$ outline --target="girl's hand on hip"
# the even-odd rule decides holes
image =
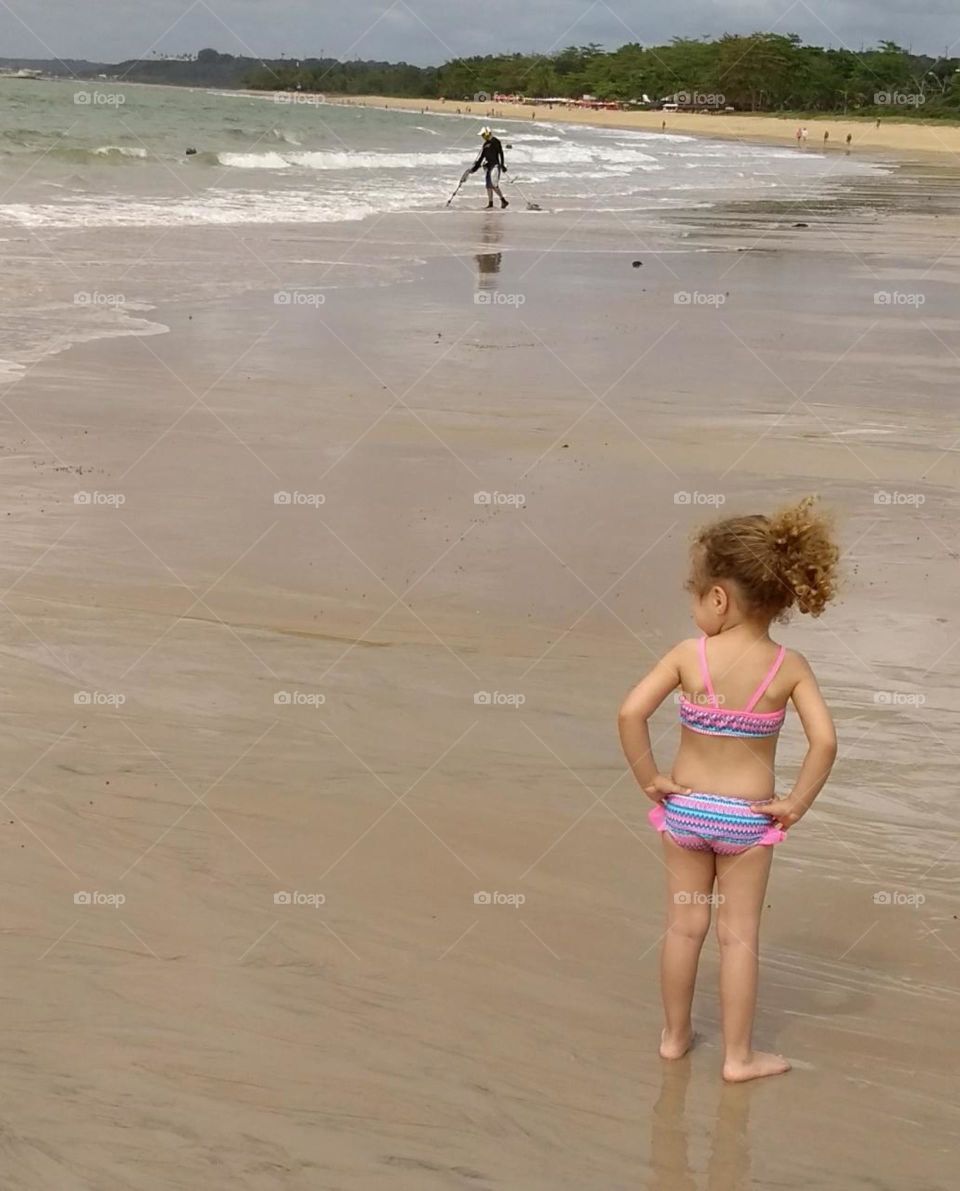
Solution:
[[[787,830],[798,822],[802,817],[803,811],[789,798],[776,798],[763,805],[763,813],[773,817],[778,823],[782,830]]]
[[[651,800],[658,803],[663,801],[664,797],[674,794],[684,795],[691,793],[691,790],[678,784],[669,775],[657,774],[650,785],[644,787],[644,791]]]

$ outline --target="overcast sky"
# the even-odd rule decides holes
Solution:
[[[503,51],[546,51],[568,45],[595,42],[611,48],[630,40],[655,45],[676,36],[697,36],[761,30],[798,34],[807,42],[860,49],[887,37],[919,52],[960,56],[960,2],[954,0],[684,0],[680,4],[651,0],[403,0],[83,0],[0,0],[0,55],[10,57],[71,57],[110,62],[157,51],[175,53],[209,47],[238,54],[354,57],[434,63],[456,56]]]

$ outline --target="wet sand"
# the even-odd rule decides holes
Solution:
[[[954,609],[960,503],[955,407],[960,341],[952,184],[940,177],[896,191],[878,187],[832,209],[742,206],[652,226],[473,211],[373,220],[359,228],[286,229],[58,239],[51,246],[71,263],[97,258],[96,285],[158,304],[148,317],[170,333],[85,344],[41,361],[4,393],[6,840],[3,988],[8,1043],[3,1184],[12,1191],[75,1188],[425,1189],[436,1188],[943,1188],[953,1185],[958,1127],[955,727],[960,706]],[[665,898],[659,847],[618,751],[613,720],[623,691],[689,626],[681,587],[687,536],[704,515],[765,507],[816,489],[838,511],[846,561],[845,598],[818,624],[794,623],[782,638],[812,658],[839,723],[842,750],[834,781],[775,859],[766,924],[757,1043],[795,1061],[789,1077],[741,1088],[721,1086],[715,945],[706,947],[696,1008],[701,1044],[677,1065],[660,1062],[657,957]],[[243,296],[169,301],[177,261],[201,256],[247,274]],[[795,717],[781,745],[784,785],[803,751]],[[669,705],[656,720],[665,765],[677,728]]]

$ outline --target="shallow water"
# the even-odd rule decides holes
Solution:
[[[6,80],[0,116],[0,227],[52,228],[338,222],[390,211],[434,209],[443,204],[478,151],[477,116],[405,112],[314,101],[313,97],[222,92],[77,81],[26,82]],[[681,135],[560,125],[547,120],[493,122],[506,146],[508,181],[533,189],[538,204],[564,210],[638,210],[695,206],[722,198],[814,192],[878,172],[876,165],[781,147],[705,140]],[[459,202],[483,198],[479,173],[468,183]]]

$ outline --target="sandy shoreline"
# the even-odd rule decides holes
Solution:
[[[149,303],[169,334],[87,343],[39,362],[3,396],[5,711],[8,734],[4,955],[8,1088],[4,1183],[12,1191],[221,1187],[260,1191],[498,1188],[504,1191],[769,1186],[948,1188],[954,1181],[958,1004],[953,729],[960,706],[953,639],[960,463],[953,432],[957,369],[957,208],[949,179],[811,208],[741,204],[669,226],[469,211],[380,217],[361,225],[154,233],[54,240],[67,262],[97,261],[96,286]],[[707,945],[696,1012],[703,1039],[689,1061],[667,1069],[655,1055],[663,873],[643,799],[626,780],[613,725],[620,694],[668,643],[691,632],[680,587],[689,530],[715,507],[753,509],[815,488],[839,511],[847,560],[845,599],[818,625],[796,623],[782,637],[812,657],[839,722],[842,754],[834,782],[774,863],[757,1042],[789,1053],[797,1070],[769,1087],[720,1087],[715,943]],[[244,294],[172,301],[172,271],[185,259],[247,274]],[[803,746],[791,717],[781,753],[786,778]],[[303,287],[326,301],[277,305],[274,294]],[[677,728],[669,705],[657,720],[665,758]],[[76,903],[77,892],[125,896],[123,905]],[[923,294],[923,305],[877,302],[877,293]]]
[[[533,122],[533,111],[537,120],[555,123],[585,124],[599,127],[660,131],[665,122],[667,133],[681,133],[712,138],[796,145],[797,126],[808,127],[808,149],[846,150],[846,135],[852,136],[851,151],[891,153],[901,156],[937,154],[956,157],[960,152],[960,126],[942,123],[881,121],[878,128],[875,120],[826,116],[819,119],[802,119],[747,114],[706,115],[694,113],[636,112],[601,112],[582,109],[534,107],[517,104],[471,103],[428,99],[416,100],[371,96],[345,98],[330,95],[325,102],[351,104],[409,111],[469,115],[481,120],[500,118]],[[824,132],[829,132],[829,140],[824,145]]]

